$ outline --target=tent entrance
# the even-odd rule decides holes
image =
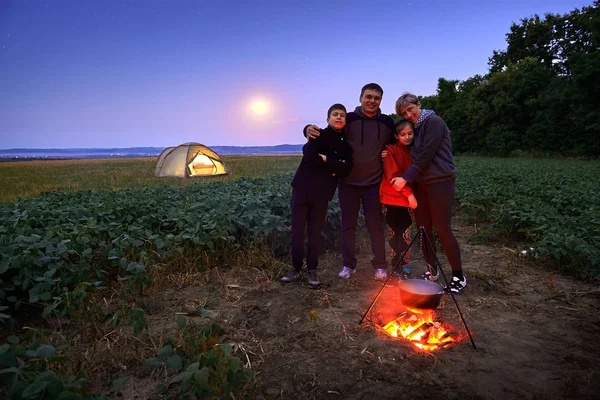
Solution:
[[[202,153],[198,153],[192,160],[188,165],[189,175],[190,177],[194,176],[213,175],[217,173],[217,168],[214,161],[210,158]]]

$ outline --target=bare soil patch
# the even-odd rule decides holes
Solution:
[[[322,256],[319,272],[323,285],[321,289],[311,291],[304,280],[283,286],[277,280],[287,269],[286,265],[273,266],[271,274],[251,267],[224,271],[215,268],[207,273],[193,285],[166,289],[153,299],[154,309],[148,311],[151,336],[162,337],[175,328],[172,316],[198,300],[217,312],[213,319],[228,330],[222,341],[234,343],[235,354],[258,373],[254,397],[272,399],[392,399],[587,399],[598,398],[600,382],[596,365],[599,358],[600,316],[598,309],[600,292],[596,286],[551,273],[523,258],[507,247],[467,244],[468,228],[462,226],[456,233],[462,248],[468,288],[456,298],[478,347],[476,351],[469,341],[450,297],[445,295],[436,316],[438,320],[452,325],[461,340],[448,348],[433,352],[421,351],[405,340],[389,337],[380,327],[404,310],[398,298],[396,284],[388,285],[366,321],[359,327],[358,322],[381,286],[372,279],[368,242],[362,237],[358,272],[348,281],[336,277],[342,262],[338,253],[328,253]],[[154,386],[160,378],[149,379],[147,374],[131,372],[132,376],[125,389],[113,398],[155,398]]]

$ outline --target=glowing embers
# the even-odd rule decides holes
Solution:
[[[418,348],[429,351],[434,351],[449,346],[458,340],[451,334],[452,328],[443,325],[442,323],[433,321],[433,313],[428,313],[419,315],[411,314],[405,312],[395,319],[385,325],[384,329],[391,337],[401,337],[408,340]]]

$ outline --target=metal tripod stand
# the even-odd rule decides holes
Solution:
[[[383,290],[400,265],[407,253],[413,245],[418,237],[421,237],[422,246],[427,246],[435,258],[436,267],[443,279],[446,287],[448,286],[448,281],[442,269],[434,248],[423,226],[421,226],[411,241],[398,260],[374,299],[359,321],[359,326],[363,322],[365,318],[372,309],[374,305],[382,294]],[[444,291],[450,295],[473,347],[477,350],[475,343],[453,292],[448,290]],[[433,267],[428,264],[429,271],[432,277],[434,274]]]

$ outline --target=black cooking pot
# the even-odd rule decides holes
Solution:
[[[406,280],[400,281],[399,287],[400,299],[403,305],[408,309],[417,313],[430,312],[434,310],[439,306],[444,289],[437,283],[431,281],[418,279],[410,279]]]

